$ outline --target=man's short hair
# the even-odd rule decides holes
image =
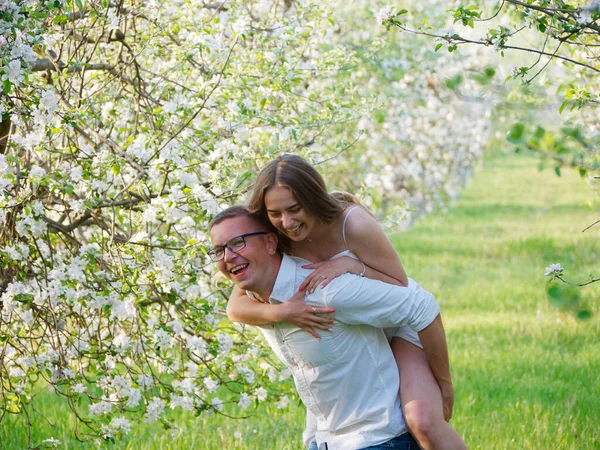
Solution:
[[[216,225],[226,220],[227,219],[239,217],[247,217],[251,219],[257,223],[265,228],[265,231],[273,232],[274,231],[270,223],[267,224],[261,217],[256,214],[253,214],[246,206],[240,205],[234,205],[222,211],[215,216],[209,224],[209,232]]]

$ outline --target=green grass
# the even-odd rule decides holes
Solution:
[[[593,285],[578,291],[581,297],[577,304],[559,303],[560,308],[551,307],[545,293],[544,267],[558,261],[565,267],[567,278],[585,281],[589,272],[596,269],[600,246],[597,242],[598,229],[593,228],[582,234],[581,230],[596,219],[582,204],[590,195],[587,185],[574,173],[566,171],[560,179],[550,169],[539,173],[535,159],[511,156],[496,156],[487,160],[484,169],[477,174],[454,207],[446,215],[434,214],[408,232],[395,236],[394,242],[409,273],[436,294],[441,304],[448,337],[457,398],[453,423],[472,449],[600,449],[600,359],[599,322],[598,318],[600,286]],[[589,307],[595,315],[588,321],[576,321],[573,313]]]
[[[589,272],[596,270],[600,246],[597,242],[600,225],[582,234],[581,230],[597,219],[582,204],[589,196],[588,187],[576,174],[566,171],[560,179],[551,171],[538,172],[536,159],[502,155],[489,158],[448,214],[435,213],[408,231],[394,236],[393,240],[410,275],[437,296],[441,304],[449,343],[456,395],[453,423],[472,449],[600,449],[600,357],[599,286],[595,285],[579,290],[580,302],[550,305],[545,293],[544,267],[559,261],[565,268],[567,277],[584,282]],[[192,448],[201,449],[299,449],[304,413],[302,407],[294,406],[286,411],[262,407],[248,420],[197,417],[179,412],[170,413],[177,430],[163,430],[158,426],[140,425],[124,440],[109,447],[137,449]],[[67,407],[47,394],[38,408],[42,414],[30,415],[35,426],[33,444],[52,436],[64,442],[59,448],[91,448],[95,445],[81,445],[72,437],[73,423]],[[11,418],[0,423],[0,448],[19,449],[27,447],[27,430],[23,418]],[[587,308],[594,313],[588,321],[578,321],[573,312]],[[242,438],[234,438],[235,431],[241,433]]]

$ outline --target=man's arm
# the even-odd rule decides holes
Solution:
[[[454,391],[450,372],[448,352],[445,333],[440,314],[438,315],[432,323],[418,333],[431,370],[439,386],[442,394],[444,418],[448,421],[451,419],[454,401]]]

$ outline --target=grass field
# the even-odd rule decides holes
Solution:
[[[457,399],[452,423],[472,449],[600,449],[600,298],[600,286],[594,285],[580,290],[581,302],[551,305],[545,294],[544,267],[558,261],[565,267],[567,276],[582,281],[598,267],[600,225],[582,234],[581,230],[598,218],[581,204],[589,197],[588,186],[573,173],[567,172],[559,179],[550,169],[539,173],[536,159],[508,155],[489,157],[449,213],[432,215],[408,231],[394,236],[393,240],[410,275],[436,294],[441,304],[448,337]],[[137,449],[299,449],[304,412],[300,405],[285,411],[263,408],[248,420],[232,420],[221,417],[207,418],[171,413],[178,429],[165,431],[145,425],[132,430],[128,438],[109,447]],[[51,436],[64,442],[59,448],[90,448],[96,446],[80,444],[72,438],[73,424],[65,406],[48,396],[39,409],[51,422],[44,421],[38,413],[31,416],[36,426],[33,444]],[[24,420],[11,418],[0,423],[0,442],[3,449],[26,449],[27,433]],[[575,319],[575,313],[582,308],[593,312],[592,318],[584,321]]]

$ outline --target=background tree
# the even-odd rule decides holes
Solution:
[[[165,421],[164,408],[195,410],[199,415],[220,412],[225,403],[238,403],[240,413],[265,400],[285,408],[292,394],[287,371],[281,371],[255,333],[224,319],[224,303],[229,286],[221,285],[206,255],[208,221],[222,206],[242,199],[257,168],[280,152],[297,152],[317,163],[333,186],[359,192],[374,210],[406,218],[407,208],[421,214],[457,195],[480,155],[489,129],[490,101],[452,101],[453,79],[467,72],[474,99],[490,74],[480,69],[470,53],[455,56],[426,49],[421,40],[388,39],[375,14],[383,5],[371,2],[249,1],[32,1],[3,3],[0,7],[2,34],[0,161],[0,384],[0,419],[8,414],[24,414],[32,427],[36,396],[46,385],[69,404],[78,421],[77,437],[114,439],[130,431],[131,420]]]
[[[503,58],[513,63],[511,72],[507,74],[504,85],[498,85],[497,106],[494,111],[495,121],[508,124],[506,139],[518,151],[525,149],[537,153],[541,158],[541,167],[551,165],[559,176],[563,167],[573,167],[596,189],[596,181],[599,177],[600,161],[597,154],[600,142],[599,95],[600,53],[600,4],[597,0],[587,1],[560,1],[545,0],[535,1],[504,0],[497,2],[455,2],[448,11],[447,24],[452,23],[449,28],[437,30],[425,21],[414,20],[420,11],[385,9],[381,14],[385,25],[402,31],[431,39],[436,51],[446,50],[451,53],[461,51],[466,47],[491,47]],[[562,275],[564,269],[560,266],[560,270],[548,268],[546,275],[566,282]],[[586,285],[599,280],[592,274],[586,282],[575,284]],[[598,223],[581,225],[583,232]],[[589,203],[594,206],[598,200],[597,194]]]

